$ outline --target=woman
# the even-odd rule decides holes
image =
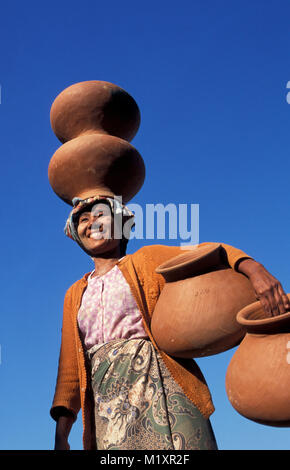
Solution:
[[[168,259],[181,253],[180,247],[150,246],[142,248],[132,255],[125,255],[129,229],[133,221],[133,214],[113,197],[96,196],[83,200],[73,200],[74,207],[66,224],[66,234],[77,242],[94,261],[95,269],[71,286],[65,295],[61,347],[56,388],[51,414],[56,421],[55,449],[69,449],[68,436],[79,411],[82,407],[84,449],[108,449],[112,450],[157,449],[170,450],[217,449],[216,443],[209,418],[214,410],[209,390],[202,374],[195,361],[188,359],[175,359],[158,350],[150,331],[150,318],[164,283],[162,276],[155,273],[155,268]],[[248,276],[264,308],[269,315],[278,315],[286,312],[290,307],[287,297],[278,281],[260,264],[238,249],[222,244],[223,249],[232,268]],[[115,221],[123,219],[121,226]]]

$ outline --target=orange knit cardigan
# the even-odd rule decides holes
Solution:
[[[87,285],[88,273],[69,288],[65,296],[63,314],[62,336],[56,387],[52,406],[50,412],[52,418],[57,420],[62,408],[69,410],[75,418],[82,407],[83,431],[83,446],[85,450],[95,449],[93,409],[94,402],[90,382],[90,369],[87,362],[77,323],[77,316],[83,294]],[[118,265],[129,285],[142,315],[144,327],[155,348],[159,350],[150,331],[150,320],[159,296],[165,282],[163,276],[155,272],[156,267],[167,260],[185,251],[179,247],[174,247],[159,245],[142,247],[136,253],[128,255],[119,261]],[[209,417],[214,411],[211,395],[202,373],[194,360],[172,358],[163,352],[159,351],[167,367],[175,381],[180,385],[186,395],[198,408],[205,418]],[[244,252],[228,245],[221,244],[230,266],[235,269],[237,262],[244,258],[250,258]],[[198,246],[204,246],[210,243],[203,243]]]

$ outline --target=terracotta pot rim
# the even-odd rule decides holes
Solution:
[[[286,322],[290,321],[290,311],[276,316],[266,317],[266,314],[263,309],[260,301],[256,301],[240,310],[237,315],[236,320],[242,325],[251,327],[249,326],[277,325]],[[250,318],[251,316],[256,315],[260,315],[262,316],[259,318]],[[287,294],[287,296],[290,301],[290,294]]]
[[[221,243],[215,243],[210,246],[201,247],[197,247],[191,250],[187,250],[183,253],[172,258],[163,263],[156,268],[156,273],[162,274],[171,273],[172,271],[176,271],[176,269],[180,269],[193,263],[201,259],[205,259],[209,256],[211,256],[214,252],[219,251],[221,247]]]

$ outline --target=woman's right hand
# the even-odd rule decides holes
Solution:
[[[55,446],[54,450],[70,450],[70,446],[68,442],[68,437],[74,421],[74,417],[71,415],[68,415],[64,416],[59,416],[58,420],[57,421],[55,437]]]
[[[55,439],[55,445],[54,450],[70,450],[70,446],[68,442],[68,439],[64,436],[56,436]]]

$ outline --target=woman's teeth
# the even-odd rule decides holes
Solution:
[[[91,238],[96,239],[100,239],[104,237],[104,236],[103,232],[95,231],[96,232],[91,232],[90,237]]]

